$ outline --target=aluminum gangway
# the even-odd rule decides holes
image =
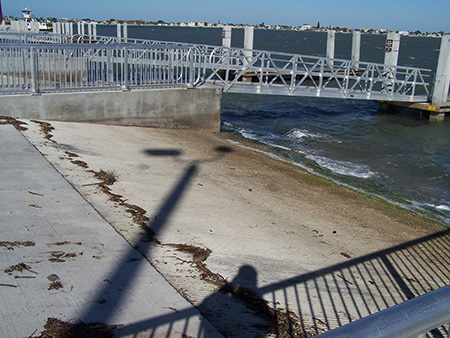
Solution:
[[[79,90],[95,89],[100,90],[180,86],[193,87],[211,85],[230,93],[245,93],[269,95],[278,95],[405,102],[429,102],[432,76],[432,70],[412,67],[393,66],[369,62],[334,59],[324,57],[227,47],[147,40],[129,39],[125,40],[112,37],[91,37],[76,35],[18,33],[2,32],[0,36],[0,69],[2,76],[0,80],[0,94],[17,93],[42,93],[50,91]]]

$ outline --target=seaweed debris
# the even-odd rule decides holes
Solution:
[[[93,171],[94,175],[94,177],[102,181],[100,184],[109,185],[113,185],[117,180],[117,175],[112,171],[107,171],[101,170],[97,172]]]
[[[74,164],[75,164],[83,168],[88,168],[88,164],[86,162],[79,160],[74,160],[70,161]]]
[[[0,241],[0,247],[3,247],[7,249],[8,250],[14,250],[15,247],[24,246],[35,246],[35,242],[33,241],[16,241],[12,242],[8,241]]]
[[[23,125],[27,125],[27,123],[23,122],[11,117],[7,116],[0,116],[0,125],[4,125],[9,124],[13,125],[18,131],[25,131],[28,129],[25,127],[23,127]]]
[[[256,315],[265,320],[268,324],[267,328],[279,338],[301,338],[312,337],[309,331],[300,324],[301,322],[298,316],[293,312],[278,308],[272,308],[268,305],[267,301],[260,297],[257,293],[250,289],[239,285],[235,285],[227,280],[218,273],[214,273],[206,266],[205,262],[211,253],[212,250],[184,244],[162,244],[160,245],[172,247],[179,251],[193,255],[190,263],[199,270],[201,279],[219,287],[219,292],[236,298],[242,302],[250,310]],[[153,239],[156,244],[160,244],[157,240]]]
[[[48,318],[43,330],[39,336],[32,337],[34,338],[114,338],[113,331],[122,325],[108,325],[100,323],[88,323],[86,324],[81,321],[73,322],[65,322],[56,318]]]
[[[15,271],[21,272],[26,271],[36,274],[38,273],[30,269],[32,268],[26,264],[22,262],[21,263],[14,265],[13,265],[9,267],[4,270],[4,273],[10,274],[10,275]]]
[[[110,200],[117,203],[121,206],[124,206],[126,211],[131,214],[134,222],[140,225],[144,225],[149,219],[146,215],[146,210],[136,205],[128,203],[122,198],[123,196],[112,192],[109,186],[113,185],[117,180],[117,175],[112,171],[107,171],[101,170],[97,172],[93,171],[94,177],[102,181],[98,185],[101,190],[108,196]]]
[[[44,135],[44,139],[45,138],[50,141],[56,143],[56,141],[52,140],[53,135],[51,133],[54,129],[54,128],[50,123],[46,122],[39,121],[35,120],[32,120],[30,121],[40,125],[41,129],[41,131]]]

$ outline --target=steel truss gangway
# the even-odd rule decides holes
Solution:
[[[53,75],[46,78],[45,82],[59,81],[63,78],[72,77],[67,73],[79,71],[80,66],[85,72],[92,68],[97,72],[94,76],[85,75],[82,81],[84,85],[73,86],[66,83],[46,83],[54,90],[58,88],[84,89],[88,88],[103,89],[116,87],[124,89],[131,84],[135,87],[153,85],[146,79],[158,79],[163,69],[166,87],[173,83],[179,86],[180,82],[173,77],[184,77],[183,84],[192,87],[212,84],[225,92],[270,95],[278,95],[405,102],[426,102],[430,100],[432,70],[412,67],[393,66],[377,63],[336,59],[330,59],[325,57],[247,49],[150,40],[128,39],[126,43],[120,38],[99,36],[94,40],[78,35],[71,36],[63,35],[20,33],[0,33],[0,51],[2,57],[0,93],[11,87],[8,75],[6,56],[15,57],[11,49],[33,49],[35,55],[40,61],[35,60],[31,71],[40,65],[58,63],[49,71]],[[28,56],[20,56],[22,63],[32,59]],[[39,74],[36,75],[35,87],[40,85]],[[69,62],[71,55],[76,55],[76,61]],[[23,75],[31,76],[29,70]],[[88,83],[90,78],[96,83]]]

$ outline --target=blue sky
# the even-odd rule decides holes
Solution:
[[[118,19],[139,19],[151,21],[163,20],[167,22],[192,21],[199,21],[229,23],[245,23],[255,25],[262,23],[273,25],[300,25],[304,23],[315,25],[320,22],[321,26],[342,26],[350,28],[384,28],[394,30],[418,30],[431,32],[438,31],[450,32],[450,0],[373,0],[369,1],[363,0],[228,0],[168,0],[162,1],[148,0],[1,0],[4,15],[20,16],[22,8],[30,5],[33,15],[40,17],[72,18],[77,19],[86,18],[101,20],[113,18]]]

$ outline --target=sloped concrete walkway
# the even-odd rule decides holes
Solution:
[[[49,318],[57,318],[66,322],[95,322],[119,326],[113,330],[115,337],[221,337],[219,333],[150,265],[148,261],[118,234],[96,211],[47,161],[12,125],[0,125],[0,337],[24,337],[39,336]]]

